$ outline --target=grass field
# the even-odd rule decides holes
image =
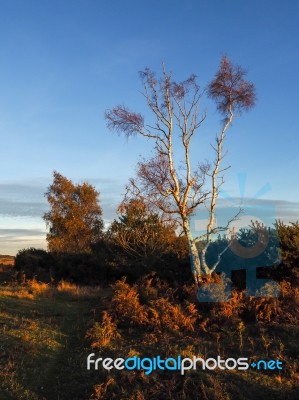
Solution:
[[[238,301],[207,311],[187,300],[193,298],[189,287],[183,288],[181,294],[175,289],[171,289],[149,279],[135,285],[120,281],[112,287],[101,288],[81,287],[65,282],[52,286],[32,280],[20,285],[13,281],[0,286],[0,400],[77,400],[122,399],[140,400],[153,399],[256,400],[260,399],[291,400],[298,398],[298,341],[299,329],[295,317],[286,315],[282,304],[265,302],[254,305],[256,312],[260,314],[259,320],[245,323],[237,316]],[[147,375],[142,371],[86,371],[86,356],[92,352],[102,356],[114,358],[138,355],[142,357],[161,355],[165,357],[201,355],[206,358],[219,354],[223,357],[247,357],[283,360],[284,371],[189,371],[183,376],[173,371],[161,371]],[[291,300],[287,293],[285,301]]]
[[[6,265],[14,265],[14,263],[15,257],[7,255],[0,255],[0,266],[1,264]]]
[[[90,294],[67,285],[59,291],[40,284],[34,284],[25,286],[1,286],[0,291],[0,362],[1,371],[0,400],[43,399],[88,399],[92,389],[92,381],[86,370],[86,356],[90,351],[85,336],[87,330],[97,316],[100,311],[100,295],[97,289]]]

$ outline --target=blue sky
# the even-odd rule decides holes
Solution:
[[[133,174],[139,155],[146,156],[150,155],[151,143],[141,138],[128,140],[108,132],[103,115],[106,110],[118,104],[125,104],[134,111],[147,112],[142,96],[137,72],[147,66],[160,73],[162,60],[179,81],[194,72],[203,88],[212,79],[223,53],[248,70],[248,78],[256,85],[257,101],[255,109],[235,120],[226,142],[228,153],[225,163],[231,165],[226,176],[225,190],[232,197],[244,196],[251,199],[268,182],[272,188],[260,198],[276,203],[278,217],[293,221],[298,219],[299,188],[297,174],[299,168],[298,82],[299,59],[298,48],[299,27],[298,23],[299,5],[298,1],[256,0],[84,0],[1,0],[0,5],[0,135],[2,147],[0,162],[0,254],[15,254],[18,249],[31,246],[45,247],[45,225],[40,216],[48,209],[43,195],[51,181],[52,170],[56,170],[76,182],[87,180],[101,192],[101,202],[107,224],[115,215],[115,210],[121,200],[125,184]],[[208,118],[195,145],[194,157],[209,157],[209,145],[220,126],[220,118],[211,102],[203,98],[203,107],[208,109]],[[244,194],[238,182],[241,173],[247,177]]]

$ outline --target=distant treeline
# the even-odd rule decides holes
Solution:
[[[15,264],[16,271],[23,271],[28,279],[36,278],[38,280],[46,282],[52,281],[57,282],[62,279],[70,281],[79,284],[91,284],[110,283],[126,275],[131,282],[147,273],[154,271],[164,278],[174,280],[187,280],[191,277],[188,267],[188,250],[184,238],[178,238],[172,249],[168,249],[167,252],[157,255],[151,254],[151,257],[137,257],[128,254],[118,245],[109,240],[104,239],[94,245],[90,253],[56,253],[34,248],[30,248],[19,251],[16,257]]]
[[[112,283],[124,276],[132,282],[149,273],[155,273],[159,278],[164,279],[171,283],[185,283],[191,281],[188,247],[185,237],[164,236],[165,246],[161,246],[162,237],[156,252],[152,249],[150,253],[146,252],[144,248],[135,253],[128,250],[108,237],[101,239],[97,244],[93,245],[91,253],[58,253],[32,248],[20,250],[15,259],[15,269],[21,272],[29,279],[35,278],[45,282],[57,282],[63,279],[79,284],[107,284]],[[267,249],[262,256],[255,257],[249,261],[236,256],[234,252],[229,249],[224,254],[216,272],[225,272],[237,287],[244,289],[246,274],[251,268],[257,270],[257,278],[271,278],[279,281],[286,280],[298,285],[299,278],[298,268],[299,262],[299,222],[287,225],[277,221],[275,229],[268,229],[269,235],[269,241]],[[208,259],[212,263],[228,242],[224,237],[220,237],[209,248]],[[253,237],[252,232],[244,230],[238,241],[242,242],[247,236]]]

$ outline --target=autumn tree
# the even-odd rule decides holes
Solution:
[[[53,252],[78,253],[83,253],[90,252],[92,244],[96,243],[101,238],[103,229],[102,210],[99,204],[99,194],[92,185],[86,182],[77,185],[54,170],[53,177],[53,182],[49,187],[45,194],[50,206],[50,210],[44,214],[43,218],[49,228],[49,232],[47,235],[48,249]]]
[[[145,265],[151,264],[161,258],[163,254],[170,250],[173,243],[176,239],[174,224],[163,220],[159,214],[151,209],[148,204],[139,199],[130,199],[127,201],[122,202],[118,209],[119,219],[113,221],[108,232],[109,237],[119,246],[125,254],[131,258],[140,262]]]
[[[224,180],[221,164],[223,157],[223,146],[227,132],[235,116],[252,107],[255,101],[255,93],[253,84],[245,80],[245,71],[239,66],[234,66],[227,57],[223,57],[214,78],[205,91],[211,99],[215,100],[218,110],[223,118],[222,126],[213,146],[215,153],[215,158],[212,163],[202,162],[192,165],[190,155],[192,144],[192,140],[206,118],[206,112],[200,114],[199,108],[203,92],[200,88],[194,74],[190,75],[185,81],[177,82],[172,78],[172,74],[167,72],[164,66],[161,78],[157,78],[153,71],[147,68],[139,74],[144,88],[143,94],[153,117],[152,122],[146,124],[142,115],[131,111],[121,104],[106,112],[105,116],[108,127],[129,136],[140,135],[151,140],[154,146],[154,154],[152,158],[138,163],[136,178],[130,180],[127,193],[148,203],[165,213],[177,218],[188,241],[192,272],[196,283],[200,283],[203,275],[209,275],[216,269],[221,257],[220,253],[216,263],[209,268],[206,261],[206,254],[212,239],[212,235],[224,230],[228,227],[215,227],[215,209],[220,187]],[[208,221],[205,235],[201,238],[205,242],[199,252],[196,246],[196,241],[192,234],[190,227],[190,217],[201,206],[205,206],[208,211]]]

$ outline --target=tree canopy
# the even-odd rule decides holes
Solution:
[[[152,210],[143,201],[136,199],[131,199],[127,202],[123,202],[118,208],[119,220],[114,220],[109,230],[109,236],[129,257],[148,265],[160,259],[163,254],[169,250],[172,243],[176,238],[175,228],[173,223],[163,221],[159,215]]]
[[[49,186],[45,195],[50,205],[50,210],[44,214],[43,218],[49,228],[49,232],[47,235],[48,249],[54,252],[77,253],[83,253],[90,252],[92,244],[96,243],[101,238],[103,229],[102,210],[99,203],[99,194],[92,185],[86,182],[77,185],[56,171],[53,171],[53,183]]]

